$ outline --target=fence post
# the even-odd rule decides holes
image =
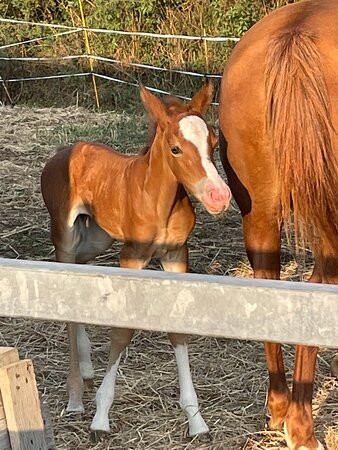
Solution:
[[[45,438],[45,428],[41,414],[40,405],[33,366],[31,360],[19,360],[18,351],[14,348],[0,347],[0,382],[1,404],[0,410],[2,426],[1,427],[1,449],[24,450],[47,450],[47,446]]]
[[[83,29],[85,45],[88,58],[89,65],[92,78],[93,88],[95,96],[96,104],[98,110],[100,108],[100,104],[97,87],[96,82],[96,80],[93,68],[93,60],[90,56],[91,54],[91,50],[88,37],[88,33],[86,27],[86,22],[84,14],[82,0],[78,0],[81,18]]]

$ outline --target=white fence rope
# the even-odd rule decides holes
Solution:
[[[52,35],[45,36],[31,39],[19,42],[8,44],[1,46],[0,45],[0,50],[12,47],[30,43],[48,39],[48,38],[52,38],[56,37],[61,36],[72,34],[81,31],[81,28],[77,28],[79,29],[76,29],[59,33]]]
[[[149,37],[165,39],[171,39],[194,40],[202,41],[219,42],[226,42],[230,41],[234,42],[238,42],[239,38],[232,37],[228,37],[196,36],[167,34],[144,32],[140,32],[126,31],[103,29],[98,28],[82,27],[75,27],[63,25],[33,22],[20,20],[0,18],[0,22],[6,23],[21,24],[25,24],[35,26],[73,30],[76,31],[80,30],[81,31],[85,30],[96,33],[102,33],[118,35],[131,36]]]
[[[66,29],[67,31],[55,34],[14,43],[0,46],[0,50],[3,49],[55,37],[67,35],[85,30],[97,33],[104,33],[118,35],[122,35],[171,39],[196,40],[202,41],[223,42],[230,41],[237,42],[240,38],[228,37],[194,36],[165,34],[142,32],[136,32],[112,30],[95,28],[74,27],[63,25],[33,22],[13,19],[0,18],[0,23],[23,24],[58,29]],[[9,61],[53,61],[83,59],[91,59],[114,64],[125,65],[152,70],[179,74],[204,78],[205,77],[217,79],[223,78],[217,74],[206,74],[195,72],[176,69],[171,69],[140,63],[124,62],[105,57],[93,55],[84,54],[82,55],[72,55],[60,57],[12,57],[0,56],[0,60]],[[11,82],[17,82],[43,80],[84,76],[91,75],[90,71],[85,73],[62,74],[47,76],[27,77],[4,80],[0,77],[0,83]],[[96,73],[92,74],[99,78],[127,85],[138,87],[138,84],[126,81],[113,77]],[[166,95],[174,95],[179,98],[191,101],[190,97],[175,94],[159,89],[147,86],[150,91]],[[215,101],[212,105],[218,106],[220,104]]]
[[[52,79],[69,78],[82,76],[93,75],[99,78],[111,81],[136,87],[139,87],[139,84],[125,81],[120,79],[101,74],[88,72],[82,72],[84,73],[68,74],[63,74],[47,76],[30,77],[10,79],[3,80],[0,76],[0,83],[31,81]],[[173,95],[176,97],[186,100],[191,100],[191,97],[183,96],[178,94],[174,94],[170,92],[148,86],[145,86],[148,90],[154,92],[166,95]],[[215,102],[211,105],[217,106],[220,104]]]
[[[135,67],[148,69],[152,70],[169,72],[198,77],[218,78],[222,78],[222,76],[217,74],[206,74],[195,72],[187,71],[176,69],[171,69],[145,64],[128,62],[124,62],[109,58],[99,56],[91,55],[87,55],[87,57],[99,61],[112,63],[131,66]]]
[[[12,57],[0,56],[0,60],[9,61],[33,62],[37,62],[41,61],[42,62],[46,61],[51,62],[55,61],[56,62],[62,60],[71,60],[75,59],[88,58],[88,54],[83,54],[81,55],[72,55],[64,56],[42,57]]]
[[[0,83],[17,82],[29,81],[42,80],[52,79],[65,78],[77,77],[91,75],[91,72],[83,72],[85,73],[65,74],[61,74],[48,76],[28,77],[21,78],[9,79],[3,80],[1,76],[0,77]]]
[[[94,73],[94,75],[98,77],[106,80],[124,84],[132,86],[139,87],[139,83],[133,83],[129,82],[116,78],[105,75]],[[186,100],[191,100],[191,97],[184,96],[176,94],[174,94],[170,92],[155,88],[148,86],[144,86],[150,91],[166,95],[172,95],[179,98]],[[219,103],[215,102],[214,102],[210,104],[218,107]]]
[[[50,62],[62,60],[85,59],[91,59],[99,61],[104,62],[115,64],[124,65],[158,71],[173,73],[198,77],[205,77],[217,79],[221,79],[223,77],[219,74],[197,73],[199,72],[186,71],[178,69],[170,69],[146,64],[127,62],[100,56],[84,54],[80,55],[76,55],[48,57],[10,57],[0,56],[0,60],[11,61],[20,61],[24,62],[26,61],[39,62],[48,61]]]

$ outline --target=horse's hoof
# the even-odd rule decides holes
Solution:
[[[105,439],[108,434],[107,432],[103,431],[95,430],[91,430],[90,435],[90,439],[92,443],[96,443],[101,441],[101,440]]]
[[[284,433],[288,448],[292,450],[298,449],[299,450],[325,450],[325,449],[321,442],[314,437],[313,435],[309,439],[305,445],[300,445],[292,441],[288,432],[287,425],[285,421],[284,426]]]
[[[94,417],[90,426],[90,427],[91,432],[105,433],[109,433],[110,431],[109,420],[108,415],[104,416],[103,417],[96,413]]]
[[[77,413],[84,413],[84,407],[82,403],[76,403],[69,401],[67,406],[66,411],[68,413],[76,414]]]
[[[194,418],[189,421],[189,437],[193,437],[197,435],[202,435],[207,434],[209,433],[209,429],[204,420],[201,416],[195,416]]]
[[[87,362],[80,362],[79,364],[80,368],[80,372],[83,379],[84,380],[92,380],[94,377],[94,370],[92,364]]]
[[[275,431],[279,431],[283,429],[284,419],[274,420],[273,419],[269,414],[265,414],[265,418],[264,429],[267,430]]]

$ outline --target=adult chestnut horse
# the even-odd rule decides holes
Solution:
[[[143,269],[152,258],[160,258],[165,271],[184,272],[188,270],[188,258],[187,239],[195,224],[195,213],[186,191],[190,191],[205,207],[211,214],[218,214],[229,206],[231,196],[229,188],[220,177],[212,161],[217,139],[213,130],[202,118],[212,100],[212,84],[208,82],[195,94],[188,106],[173,98],[167,105],[141,86],[141,97],[153,120],[156,124],[152,142],[147,151],[135,156],[126,156],[100,144],[81,142],[60,151],[47,162],[42,174],[41,184],[43,197],[51,217],[52,240],[55,246],[57,262],[84,263],[92,259],[111,245],[113,238],[124,241],[120,261],[121,267]],[[90,342],[82,324],[68,324],[70,348],[70,372],[68,378],[69,401],[67,411],[82,411],[83,379],[94,378],[90,357]],[[96,396],[97,411],[91,425],[91,431],[109,431],[108,412],[113,401],[116,375],[122,352],[132,339],[133,329],[112,329],[111,334],[110,360],[107,372]],[[199,411],[198,403],[190,373],[186,335],[168,334],[173,345],[178,368],[180,391],[180,404],[188,417],[190,435],[205,433],[208,429]]]
[[[296,235],[310,244],[315,256],[315,267],[310,282],[338,283],[338,140],[336,131],[338,126],[338,2],[334,0],[313,0],[289,5],[270,14],[250,29],[236,47],[227,63],[222,80],[220,107],[221,154],[231,190],[241,210],[246,250],[256,278],[278,279],[280,275],[280,236],[282,223],[290,225],[292,213]],[[285,376],[281,346],[275,343],[265,343],[265,348],[269,378],[268,405],[271,416],[270,427],[275,428],[283,424],[288,445],[292,449],[319,449],[323,448],[314,435],[312,412],[312,400],[317,348],[297,345],[292,394],[288,389]]]

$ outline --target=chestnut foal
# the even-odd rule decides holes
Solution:
[[[167,105],[141,86],[140,91],[142,100],[157,127],[150,148],[142,154],[128,157],[100,144],[81,142],[60,151],[48,161],[43,171],[41,181],[43,197],[51,217],[51,236],[56,249],[56,261],[75,263],[86,263],[108,248],[114,239],[125,241],[120,256],[120,267],[143,269],[152,258],[160,258],[164,270],[174,272],[186,272],[188,268],[187,240],[195,224],[195,214],[186,190],[195,196],[211,214],[218,214],[229,206],[231,195],[229,188],[220,177],[212,161],[217,139],[213,130],[202,118],[212,100],[212,83],[206,82],[187,106],[173,98]],[[90,343],[83,325],[69,323],[68,328],[70,347],[70,370],[67,383],[69,396],[68,412],[82,412],[83,379],[92,379],[94,374],[90,358]],[[91,430],[109,432],[108,413],[114,398],[114,389],[117,371],[122,352],[131,341],[134,330],[113,328],[111,332],[111,343],[108,369],[96,396],[97,411],[91,425]],[[177,363],[180,389],[180,405],[188,417],[190,436],[209,431],[199,411],[198,403],[191,377],[188,358],[187,335],[169,333],[169,339],[173,345]]]

